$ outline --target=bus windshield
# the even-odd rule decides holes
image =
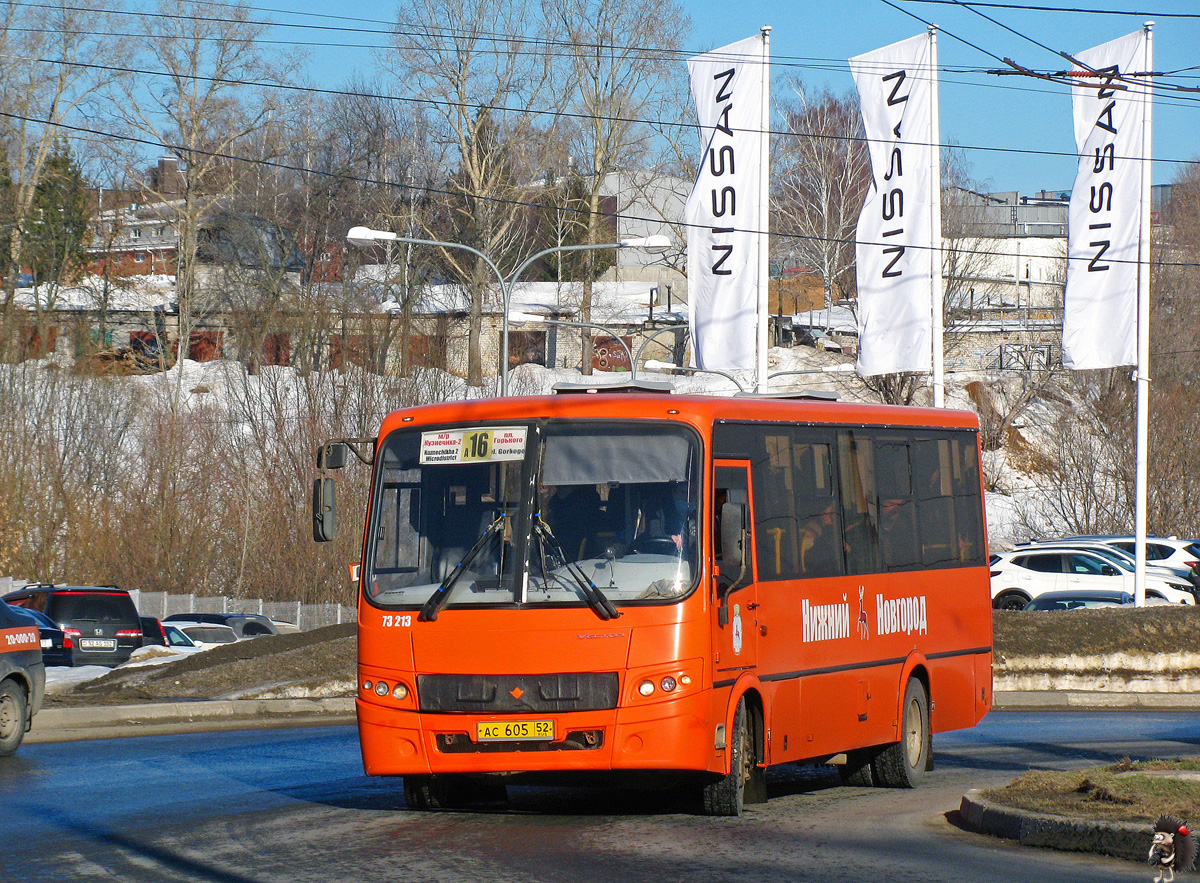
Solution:
[[[485,424],[447,429],[416,428],[393,431],[382,444],[366,557],[365,594],[376,604],[391,607],[423,607],[432,600],[437,608],[509,605],[592,605],[603,618],[609,604],[671,602],[689,593],[698,573],[697,522],[699,491],[699,445],[693,432],[681,426],[626,422],[543,422],[512,425]]]

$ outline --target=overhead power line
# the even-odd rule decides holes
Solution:
[[[1032,11],[1060,13],[1165,19],[1200,19],[1200,13],[1180,13],[1157,11],[1121,10],[1092,7],[1069,7],[1019,3],[979,2],[975,0],[913,0],[900,0],[903,2],[976,7],[1020,11]]]
[[[477,105],[427,97],[417,98],[380,93],[333,89],[271,82],[217,78],[193,74],[186,78],[226,85],[275,89],[333,96],[341,98],[358,98],[393,101],[422,105],[475,109]],[[575,111],[547,108],[516,108],[496,107],[495,112],[531,113],[543,116],[587,120],[604,119],[614,122],[660,126],[692,126],[676,121],[650,120],[622,117],[600,117]],[[941,149],[956,149],[1005,154],[1077,158],[1077,152],[1005,147],[994,145],[963,145],[946,142],[935,146]],[[118,73],[168,77],[173,76],[166,72],[69,61],[60,59],[24,59],[42,63],[63,65]],[[869,139],[862,136],[838,135],[799,132],[789,129],[770,129],[768,135],[784,137],[806,137],[826,140],[868,143]],[[1177,165],[1200,165],[1200,160],[1188,159],[1156,158],[1156,161]],[[913,145],[932,146],[927,143],[913,141]]]
[[[326,172],[299,165],[271,160],[249,158],[221,152],[185,148],[149,139],[58,123],[58,128],[127,142],[143,144],[175,151],[179,154],[196,154],[218,159],[358,183],[453,197],[467,196],[487,202],[531,209],[543,208],[540,204],[526,200],[477,195],[428,186],[421,186],[336,172]],[[853,238],[826,237],[776,230],[767,234],[785,239],[857,245],[891,245],[885,242],[861,242]],[[664,224],[685,229],[693,226],[708,227],[704,225],[690,225],[684,222],[670,222],[660,218],[638,216],[625,213],[600,212],[603,216],[614,219],[621,218],[653,224]],[[1189,268],[1200,267],[1198,262],[1151,260],[1151,267],[1174,267]],[[1,117],[51,125],[48,121],[0,111]],[[1012,258],[1010,253],[981,250],[971,250],[976,254],[992,257]],[[587,214],[588,210],[563,206],[561,210],[574,214]],[[1137,260],[1114,259],[1109,262],[1115,264],[1138,264]],[[764,230],[745,230],[755,234],[768,233]],[[906,246],[918,250],[920,246]]]

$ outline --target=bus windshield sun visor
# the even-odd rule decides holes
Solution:
[[[657,434],[648,439],[645,432],[622,431],[609,426],[600,431],[568,432],[547,437],[541,481],[549,485],[573,485],[606,483],[629,484],[653,482],[686,481],[689,477],[688,468],[692,451],[688,438],[681,434]]]

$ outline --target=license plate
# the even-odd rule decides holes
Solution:
[[[51,649],[53,645],[52,639],[47,638],[40,641],[42,649]]]
[[[98,638],[80,638],[78,641],[81,650],[116,650],[118,642],[114,639]]]
[[[498,721],[477,723],[477,742],[526,741],[553,741],[555,733],[555,726],[553,720],[534,720],[530,721]]]

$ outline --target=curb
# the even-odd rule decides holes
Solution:
[[[978,791],[972,790],[962,797],[959,814],[963,826],[972,831],[1018,842],[1024,846],[1035,846],[1066,851],[1096,853],[1142,863],[1146,861],[1150,832],[1147,826],[1134,823],[1108,822],[1030,812],[992,803],[981,798]]]
[[[106,738],[179,732],[196,732],[251,728],[259,726],[334,724],[353,720],[355,716],[355,700],[349,697],[321,699],[253,699],[150,703],[138,705],[44,708],[35,715],[33,729],[26,734],[26,743],[48,743],[94,738]]]
[[[1132,710],[1193,711],[1200,710],[1200,694],[1184,692],[1174,693],[1141,692],[1071,691],[996,691],[993,695],[993,709],[1000,711],[1103,710]]]

